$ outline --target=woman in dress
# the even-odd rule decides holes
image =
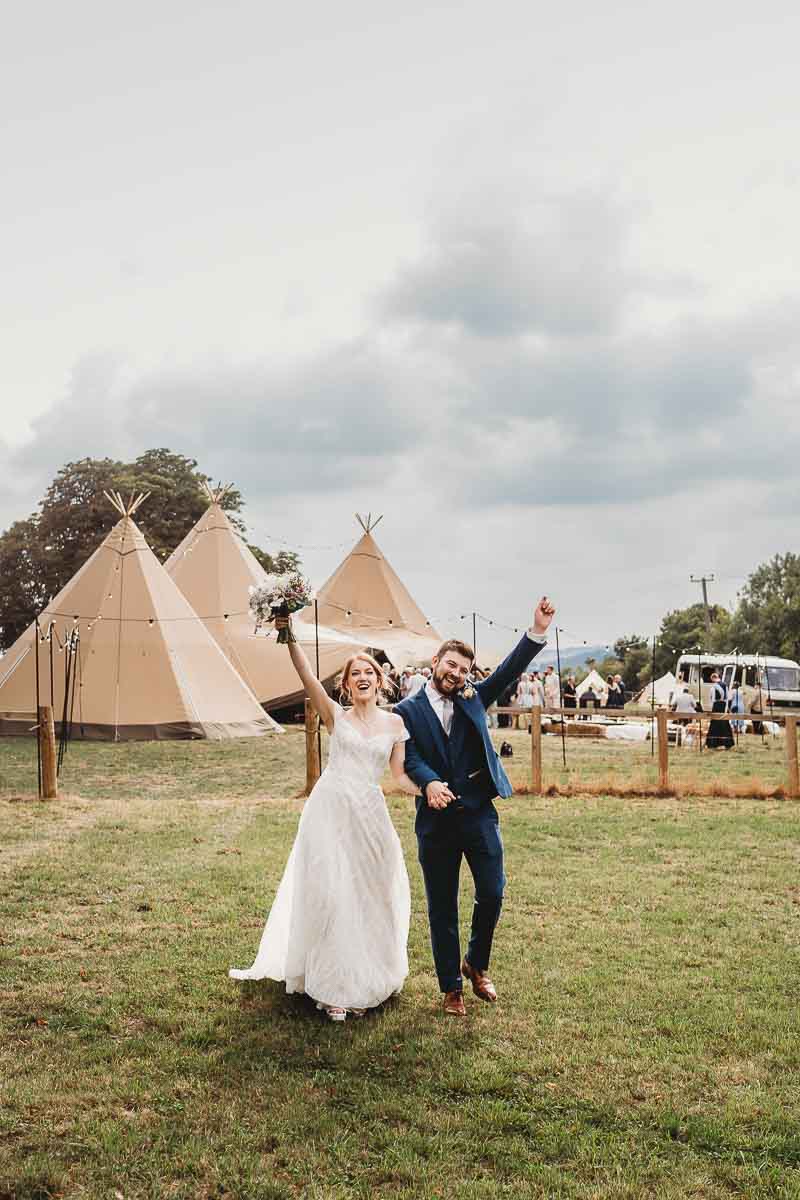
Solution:
[[[344,1021],[348,1013],[360,1016],[400,990],[408,973],[407,944],[410,916],[409,882],[399,839],[390,818],[379,782],[388,764],[400,788],[413,796],[419,791],[404,771],[406,731],[401,718],[378,708],[378,696],[385,686],[384,672],[372,656],[361,652],[349,658],[342,676],[341,695],[351,706],[347,711],[331,700],[312,671],[302,648],[290,640],[289,654],[313,706],[330,734],[329,760],[303,809],[295,841],[264,929],[256,959],[248,970],[230,969],[231,978],[252,980],[267,978],[285,982],[287,993],[307,993],[330,1020]],[[289,620],[279,617],[276,625],[290,628]]]
[[[734,738],[730,722],[710,720],[706,741],[706,748],[732,748],[734,744]],[[719,675],[715,672],[711,675],[711,691],[712,713],[727,711],[726,693],[720,681]]]
[[[572,709],[576,708],[576,685],[575,676],[569,675],[562,688],[563,703],[563,707]]]

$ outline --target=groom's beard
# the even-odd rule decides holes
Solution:
[[[450,697],[460,689],[460,681],[450,682],[446,677],[446,671],[437,669],[433,675],[433,682],[437,691],[444,696]]]

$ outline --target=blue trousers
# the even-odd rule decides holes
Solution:
[[[495,806],[483,805],[478,811],[469,808],[444,812],[434,828],[418,833],[418,849],[426,890],[433,956],[440,987],[444,993],[462,988],[458,901],[461,858],[466,858],[475,886],[470,940],[466,956],[471,966],[478,970],[488,969],[494,931],[500,915],[505,881],[503,866],[503,848]]]

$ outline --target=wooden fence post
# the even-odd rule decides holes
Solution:
[[[541,707],[533,706],[529,711],[531,723],[531,759],[532,793],[538,795],[542,793],[542,742]]]
[[[660,708],[656,713],[657,725],[659,774],[659,789],[667,790],[669,786],[668,741],[668,732],[667,728],[668,718],[668,711]]]
[[[41,706],[38,710],[38,736],[41,753],[42,775],[42,786],[41,795],[43,799],[56,799],[58,794],[57,785],[57,766],[54,722],[52,706]]]
[[[787,717],[785,725],[787,763],[788,769],[788,784],[787,795],[794,799],[800,798],[800,775],[798,767],[797,727],[798,717]]]
[[[306,754],[306,785],[304,794],[308,796],[319,778],[321,771],[320,757],[318,737],[319,719],[309,700],[305,699],[305,732]]]

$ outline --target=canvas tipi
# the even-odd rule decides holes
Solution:
[[[185,738],[221,738],[262,734],[280,728],[266,714],[148,546],[132,517],[146,496],[124,502],[118,492],[108,496],[121,518],[80,570],[52,600],[39,619],[40,636],[34,623],[12,646],[0,665],[0,733],[29,732],[36,711],[37,681],[41,704],[53,704],[57,722],[62,714],[67,681],[66,661],[73,660],[74,704],[70,701],[74,736],[116,741]],[[60,649],[70,638],[78,645],[74,656]],[[50,650],[53,664],[51,685]]]
[[[357,514],[357,519],[363,531],[362,537],[318,593],[319,619],[328,626],[349,634],[372,649],[381,650],[395,667],[401,668],[410,663],[428,660],[437,652],[442,640],[380,550],[372,533],[382,517],[372,520],[371,514],[364,518]],[[307,608],[301,616],[306,622],[314,618],[311,611]]]
[[[579,700],[590,687],[591,687],[599,699],[607,693],[607,684],[600,674],[593,667],[586,677],[577,685],[576,694]]]
[[[667,671],[664,675],[649,684],[638,693],[633,699],[632,706],[652,705],[665,707],[670,704],[676,685],[676,677],[671,671]]]
[[[248,607],[250,586],[261,586],[269,577],[234,528],[221,505],[228,488],[207,489],[211,505],[165,563],[165,569],[203,621],[207,629],[263,706],[270,708],[285,707],[301,699],[303,691],[285,645],[279,645],[272,629],[256,630]],[[315,667],[318,635],[319,651],[319,675],[324,684],[339,675],[349,656],[365,644],[336,631],[295,621],[295,635]]]

